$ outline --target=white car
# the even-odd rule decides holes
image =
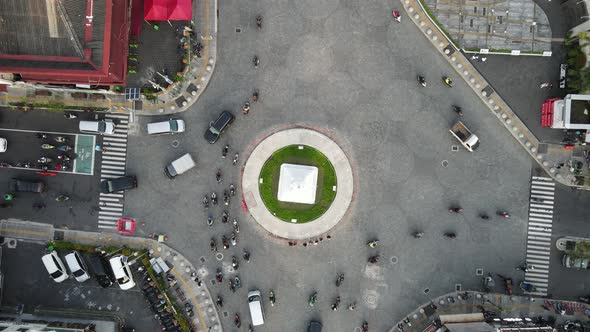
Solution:
[[[132,273],[127,261],[128,260],[127,256],[121,255],[117,255],[109,259],[110,264],[114,275],[121,289],[126,290],[133,288],[135,284]]]
[[[110,135],[114,134],[115,128],[113,121],[109,120],[102,121],[79,121],[79,130],[82,132],[97,134],[104,135]]]
[[[69,276],[63,263],[56,251],[52,251],[52,252],[42,256],[42,261],[46,269],[55,282],[60,283],[68,279]]]
[[[5,152],[6,152],[7,148],[7,140],[4,138],[0,138],[0,153]]]
[[[64,257],[69,269],[74,277],[78,282],[83,282],[91,278],[88,272],[88,269],[83,259],[80,254],[76,251],[72,251]]]

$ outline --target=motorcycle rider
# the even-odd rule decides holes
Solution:
[[[412,236],[415,238],[421,238],[424,234],[424,232],[414,231],[416,232],[412,233]]]
[[[223,308],[223,300],[221,296],[219,295],[218,294],[216,302],[217,306],[221,308],[222,306]]]
[[[450,87],[454,86],[453,85],[453,82],[451,78],[445,76],[444,75],[443,80],[445,83],[446,84]]]
[[[229,146],[227,143],[222,150],[222,158],[226,158],[227,152],[228,154]]]
[[[369,263],[373,263],[373,264],[377,263],[380,258],[380,255],[378,254],[370,257],[369,257],[368,261]]]
[[[211,201],[213,205],[216,205],[217,203],[217,196],[215,192],[212,192],[211,195]]]
[[[210,247],[211,251],[212,251],[216,252],[217,250],[216,242],[215,239],[212,238],[210,241]]]
[[[204,207],[207,208],[209,207],[209,203],[207,195],[206,194],[203,198],[202,202]]]
[[[371,248],[376,248],[377,244],[378,244],[379,240],[375,239],[376,240],[372,240],[367,243],[367,245]]]
[[[230,184],[229,190],[230,196],[235,196],[235,188],[233,184]]]
[[[331,307],[333,311],[337,311],[338,308],[341,300],[340,296],[337,296],[334,303],[333,303]]]
[[[463,114],[461,107],[454,105],[452,106],[454,111],[460,116],[464,115]]]
[[[242,109],[242,113],[244,114],[248,114],[250,109],[250,105],[249,102],[246,102],[243,107]]]
[[[424,77],[420,75],[418,75],[418,80],[420,84],[424,87],[426,87],[427,83],[426,85],[426,81]]]
[[[237,153],[234,155],[233,164],[234,165],[236,165],[238,161],[239,155],[239,153]]]
[[[451,207],[450,209],[449,207],[449,212],[455,213],[459,213],[463,211],[463,208],[459,207]]]
[[[222,174],[220,169],[217,169],[216,174],[216,179],[217,183],[221,183],[221,178]]]
[[[243,259],[247,262],[251,261],[250,260],[250,253],[244,249],[243,252]]]
[[[273,290],[272,288],[269,292],[269,301],[271,304],[271,306],[275,306],[274,305],[276,301],[275,295]]]
[[[446,237],[452,239],[456,238],[456,234],[453,232],[445,232],[444,235]]]

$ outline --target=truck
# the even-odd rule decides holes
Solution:
[[[190,154],[186,152],[186,154],[179,158],[173,161],[165,167],[164,171],[166,175],[170,178],[174,178],[178,175],[182,174],[194,167],[195,167],[195,163]]]
[[[475,135],[460,121],[458,121],[451,127],[450,131],[453,136],[459,140],[464,147],[471,152],[477,149],[479,145],[479,138]]]

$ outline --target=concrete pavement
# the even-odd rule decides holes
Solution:
[[[335,226],[347,212],[353,197],[354,189],[354,181],[352,168],[344,151],[330,138],[316,131],[304,128],[295,127],[272,134],[259,143],[248,157],[242,175],[242,185],[243,197],[249,212],[256,222],[273,235],[284,239],[303,240],[318,237],[326,233]],[[288,223],[274,216],[266,207],[260,196],[259,183],[259,177],[261,169],[274,152],[289,145],[304,145],[313,147],[323,153],[331,162],[336,173],[337,181],[337,194],[329,209],[320,217],[308,223]]]
[[[171,272],[177,279],[182,290],[190,301],[195,307],[197,315],[190,321],[197,331],[223,331],[216,308],[205,282],[199,284],[193,280],[192,273],[196,273],[202,279],[207,276],[206,272],[192,265],[189,260],[179,252],[165,244],[152,239],[124,236],[114,234],[80,231],[54,228],[53,225],[41,223],[30,222],[13,219],[2,219],[0,223],[0,235],[10,239],[22,239],[36,241],[47,242],[56,240],[95,246],[125,246],[140,249],[148,249],[152,257],[162,257],[171,268]]]

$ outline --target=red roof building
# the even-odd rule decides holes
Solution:
[[[24,81],[48,84],[76,84],[96,86],[111,85],[123,85],[126,80],[129,31],[130,27],[129,8],[129,0],[1,0],[0,5],[0,73],[19,74]]]

